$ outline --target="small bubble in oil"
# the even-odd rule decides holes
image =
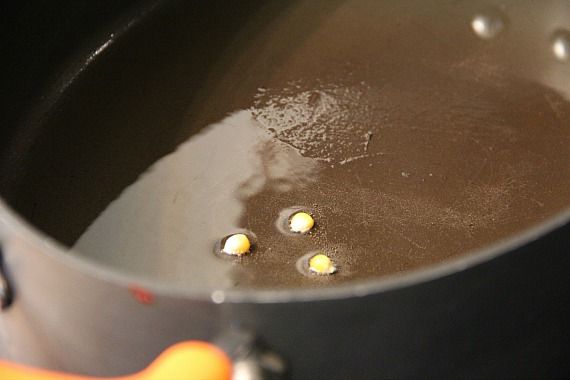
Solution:
[[[498,11],[486,11],[488,12],[478,14],[474,16],[471,22],[471,27],[475,34],[482,39],[486,40],[490,40],[496,37],[503,31],[505,27],[505,23],[504,18]]]
[[[570,58],[570,32],[565,30],[557,30],[553,35],[551,40],[552,46],[551,44],[552,51],[556,59],[562,62],[567,62]]]

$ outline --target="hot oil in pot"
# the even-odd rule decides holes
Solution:
[[[416,19],[402,17],[388,28],[390,14],[382,15],[373,3],[348,1],[307,30],[302,27],[311,5],[298,6],[276,21],[272,31],[251,41],[224,61],[226,72],[213,83],[208,102],[229,106],[240,103],[241,107],[191,137],[174,151],[157,162],[105,209],[74,245],[75,251],[120,269],[199,288],[321,286],[397,273],[437,263],[498,241],[537,224],[568,206],[570,198],[570,105],[559,93],[508,72],[470,33],[468,17],[460,48],[423,33]],[[247,230],[256,235],[256,248],[251,254],[225,260],[211,252],[223,236]],[[330,276],[302,276],[296,266],[300,258],[317,251],[328,253],[338,270]],[[316,223],[308,234],[291,234],[278,227],[284,210],[309,210]],[[282,43],[291,32],[294,46],[286,49]]]

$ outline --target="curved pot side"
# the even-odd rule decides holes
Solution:
[[[216,303],[171,295],[147,293],[147,298],[135,284],[123,284],[96,278],[61,262],[32,243],[12,233],[3,248],[5,266],[14,294],[14,302],[0,314],[0,353],[2,357],[25,364],[87,375],[108,376],[134,372],[143,368],[167,347],[181,341],[194,339],[212,341],[229,329],[237,327],[254,332],[272,349],[287,359],[292,379],[320,378],[335,379],[370,378],[370,374],[391,378],[414,377],[559,377],[570,374],[570,280],[570,225],[565,225],[517,250],[459,272],[423,283],[352,298],[284,303]]]

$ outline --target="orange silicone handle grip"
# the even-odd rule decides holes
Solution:
[[[198,341],[188,341],[171,346],[160,355],[145,369],[135,374],[126,376],[109,378],[97,378],[54,372],[46,370],[30,368],[20,365],[0,360],[0,379],[5,380],[231,380],[232,366],[229,357],[220,349],[209,343]]]

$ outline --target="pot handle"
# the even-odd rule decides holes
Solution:
[[[31,368],[5,361],[0,360],[0,379],[5,380],[231,380],[232,374],[232,364],[227,354],[212,344],[200,341],[187,341],[172,346],[159,355],[147,368],[135,374],[120,377],[106,378],[98,378],[67,374],[40,369]]]

